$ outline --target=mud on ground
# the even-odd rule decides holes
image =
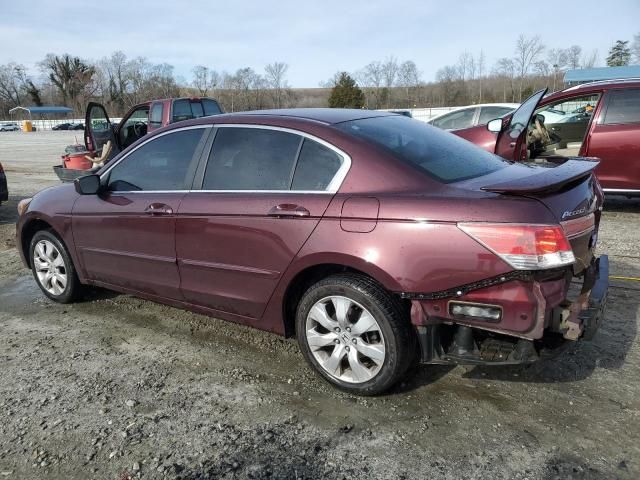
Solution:
[[[528,367],[421,367],[387,396],[360,399],[337,391],[318,379],[305,364],[294,341],[233,324],[101,290],[90,291],[81,303],[70,305],[52,304],[41,294],[29,272],[20,263],[13,239],[16,201],[58,181],[51,170],[64,146],[74,140],[69,132],[39,132],[35,134],[7,133],[0,136],[0,157],[9,178],[10,202],[0,207],[0,479],[243,478],[640,478],[640,345],[636,335],[640,313],[640,283],[614,279],[605,323],[592,342],[578,343],[559,357]],[[640,201],[608,201],[600,237],[600,251],[611,254],[611,275],[640,277]]]

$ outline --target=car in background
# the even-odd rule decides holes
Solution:
[[[482,104],[458,108],[455,110],[441,114],[427,121],[429,124],[445,130],[454,130],[467,128],[478,125],[483,125],[494,119],[508,114],[514,111],[520,105],[512,103],[494,103],[492,104]]]
[[[56,125],[52,127],[52,130],[84,130],[84,124],[80,123],[62,123]]]
[[[105,107],[99,103],[91,102],[87,105],[84,132],[85,146],[89,152],[101,152],[104,145],[109,141],[111,142],[111,151],[109,159],[149,133],[170,124],[186,120],[222,114],[224,112],[216,100],[205,97],[191,97],[187,98],[176,98],[160,99],[142,103],[134,106],[125,114],[118,125],[112,125]]]
[[[390,388],[418,359],[425,363],[502,365],[532,362],[561,345],[594,336],[603,314],[608,285],[607,258],[594,256],[603,198],[592,171],[598,162],[576,159],[554,167],[520,165],[489,153],[456,136],[416,120],[388,112],[342,109],[291,109],[226,114],[176,123],[131,145],[98,172],[46,190],[20,203],[16,245],[44,295],[57,302],[72,302],[84,284],[108,288],[285,335],[296,336],[306,361],[328,382],[352,393],[372,395]],[[579,298],[569,297],[569,287],[583,285]]]
[[[521,107],[508,117],[493,120],[485,127],[480,126],[453,132],[458,135],[480,146],[509,160],[541,162],[566,157],[582,156],[595,157],[601,160],[595,172],[605,192],[630,196],[640,196],[640,79],[625,79],[594,82],[576,86],[545,96],[546,89],[537,92],[524,102]]]
[[[4,202],[8,200],[8,188],[6,176],[1,163],[0,164],[0,205]]]
[[[3,123],[0,123],[0,131],[19,131],[20,127],[14,122],[7,122]]]

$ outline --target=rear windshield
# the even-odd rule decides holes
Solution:
[[[509,162],[474,145],[466,140],[417,120],[396,115],[349,121],[334,125],[339,129],[366,140],[391,152],[396,158],[419,168],[430,176],[443,183],[456,182],[488,174],[507,166]]]

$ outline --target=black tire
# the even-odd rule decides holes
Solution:
[[[29,259],[33,275],[36,282],[46,296],[52,300],[59,303],[71,303],[79,296],[82,286],[79,280],[74,266],[72,260],[66,247],[57,235],[50,230],[40,230],[34,235],[31,241],[29,249]],[[34,254],[37,244],[44,240],[50,242],[58,251],[62,259],[64,271],[66,275],[66,286],[57,294],[51,292],[41,283],[34,258]]]
[[[304,294],[298,305],[296,315],[296,335],[301,350],[306,360],[322,378],[342,390],[359,395],[375,395],[386,391],[401,379],[416,355],[417,338],[408,315],[398,299],[373,280],[363,275],[346,273],[333,275],[322,280],[311,286]],[[307,319],[313,306],[327,297],[338,296],[346,297],[365,308],[372,315],[379,326],[383,337],[385,352],[385,357],[379,370],[371,379],[360,383],[355,383],[341,380],[324,369],[314,355],[308,343],[306,331]]]

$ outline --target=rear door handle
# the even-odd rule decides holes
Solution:
[[[143,211],[149,215],[173,215],[173,209],[169,206],[163,203],[152,203]]]
[[[295,204],[288,204],[284,203],[275,206],[270,209],[268,213],[269,216],[284,217],[305,217],[310,216],[310,212],[305,208],[299,205]]]

